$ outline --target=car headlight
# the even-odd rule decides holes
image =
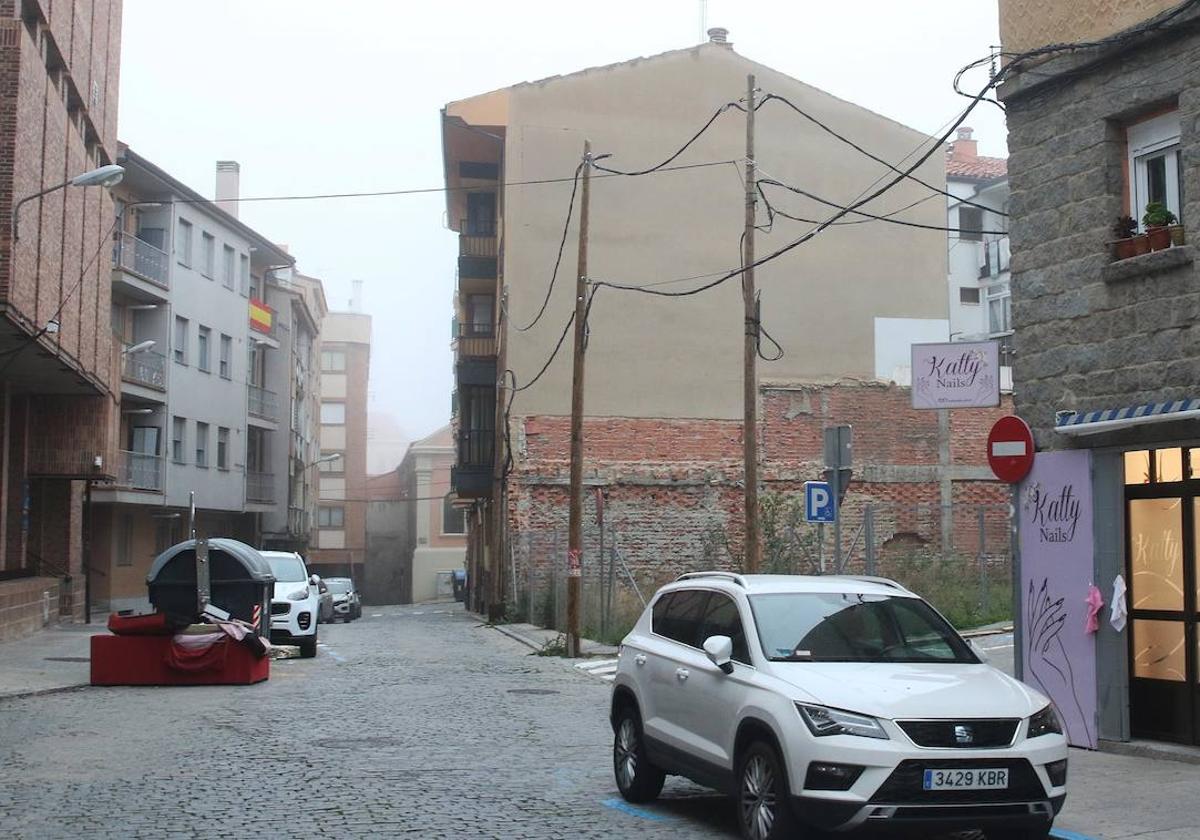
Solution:
[[[890,739],[886,732],[875,718],[846,711],[808,704],[796,703],[799,713],[814,736],[849,735],[881,739]]]
[[[1033,738],[1051,734],[1062,734],[1063,730],[1058,717],[1052,705],[1047,706],[1029,718],[1027,738]]]
[[[301,590],[297,590],[291,593],[287,597],[288,599],[294,601],[301,601],[306,600],[309,596],[309,592],[306,588]]]

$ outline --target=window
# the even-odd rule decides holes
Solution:
[[[230,429],[223,427],[218,427],[217,448],[217,467],[221,470],[229,470],[229,437]]]
[[[173,349],[174,359],[177,363],[186,365],[188,362],[187,356],[189,323],[187,319],[177,316],[175,318],[175,327],[173,343]]]
[[[330,425],[345,425],[345,403],[321,402],[320,417],[321,424]]]
[[[321,459],[329,458],[329,460],[320,460],[318,464],[318,472],[337,473],[344,472],[344,453],[338,452],[323,452],[321,454]],[[336,454],[340,457],[334,458],[330,457]]]
[[[699,647],[699,625],[708,603],[709,592],[705,590],[683,590],[674,592],[661,621],[655,621],[652,613],[652,628],[655,633],[693,647]]]
[[[345,352],[338,350],[324,350],[321,354],[321,370],[324,372],[343,372],[345,369]]]
[[[331,506],[327,507],[323,506],[318,508],[318,527],[339,529],[344,527],[344,508],[340,506]]]
[[[982,241],[983,217],[982,208],[960,205],[958,209],[958,217],[959,239],[966,241]]]
[[[199,326],[198,331],[198,354],[197,363],[198,367],[201,371],[210,372],[211,368],[210,363],[210,353],[211,329],[204,326]]]
[[[232,291],[235,287],[235,253],[232,247],[225,245],[223,247],[222,280],[224,286]]]
[[[232,375],[232,337],[223,334],[220,336],[219,361],[219,375],[223,378],[230,379]]]
[[[205,468],[209,467],[208,460],[209,424],[197,421],[196,426],[196,442],[195,446],[196,462],[196,466]]]
[[[184,219],[179,219],[177,232],[176,253],[178,261],[182,264],[189,267],[192,265],[192,224]]]
[[[442,534],[465,534],[466,530],[465,511],[454,506],[452,502],[458,498],[455,493],[449,493],[443,498],[442,519]]]
[[[1178,111],[1172,111],[1129,126],[1127,131],[1130,207],[1129,214],[1141,225],[1147,203],[1154,202],[1164,203],[1182,224],[1182,199],[1180,174],[1180,121]]]
[[[205,276],[211,279],[214,275],[215,269],[215,240],[213,236],[207,232],[202,232],[202,254],[201,273]]]
[[[742,622],[736,603],[727,596],[714,593],[710,598],[706,613],[701,623],[701,630],[698,637],[701,645],[709,637],[719,635],[729,637],[733,643],[732,659],[745,664],[750,664],[750,658]]]
[[[185,463],[186,433],[186,420],[178,416],[174,416],[172,426],[172,460],[176,463],[181,464]]]
[[[980,293],[980,289],[976,287],[960,287],[959,291],[961,304],[976,305],[980,304],[981,298]]]
[[[119,520],[118,548],[116,560],[116,566],[132,566],[133,560],[134,519],[132,514],[122,514]]]
[[[1011,290],[1008,281],[987,286],[987,297],[989,332],[993,334],[1012,332],[1011,297]]]
[[[162,553],[175,544],[173,521],[169,519],[160,519],[156,521],[155,549],[156,555]]]
[[[242,296],[248,296],[250,284],[250,262],[247,255],[240,255],[239,278],[239,291]]]

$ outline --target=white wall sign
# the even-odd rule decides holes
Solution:
[[[912,405],[914,409],[927,409],[993,407],[1000,404],[1000,389],[999,344],[994,341],[912,345]]]

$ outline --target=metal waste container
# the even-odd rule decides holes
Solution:
[[[232,539],[214,538],[207,540],[209,604],[229,612],[232,617],[254,624],[260,635],[269,636],[270,604],[275,579],[267,562],[255,548]],[[147,577],[150,603],[158,610],[186,624],[199,619],[199,602],[196,549],[198,540],[187,540],[166,550],[155,559]]]

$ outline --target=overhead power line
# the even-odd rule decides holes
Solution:
[[[597,161],[613,156],[609,154],[600,155],[594,158],[593,167],[610,175],[633,176],[639,176],[656,172],[664,169],[681,155],[711,127],[721,115],[731,109],[745,110],[739,104],[730,102],[717,109],[704,125],[673,153],[662,162],[654,166],[644,169],[632,171],[624,171],[601,165]]]
[[[586,164],[582,162],[576,167],[570,199],[561,237],[549,284],[540,308],[533,320],[525,326],[512,325],[517,331],[524,332],[533,328],[540,320],[547,308],[555,285],[572,218],[579,181],[579,176]]]

